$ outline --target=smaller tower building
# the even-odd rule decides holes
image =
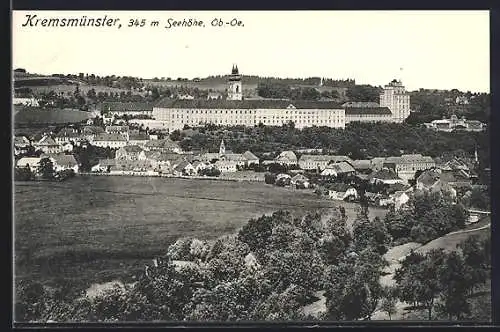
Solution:
[[[237,65],[233,65],[231,74],[229,78],[228,87],[228,95],[227,99],[230,100],[242,100],[243,98],[242,91],[242,87],[241,76],[239,73]]]

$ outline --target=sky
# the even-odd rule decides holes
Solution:
[[[357,84],[385,85],[394,78],[401,79],[408,90],[425,89],[455,89],[474,92],[489,92],[490,70],[489,11],[483,11],[134,11],[12,11],[12,50],[13,68],[25,68],[28,72],[43,74],[62,73],[131,76],[146,78],[161,77],[183,77],[190,78],[229,74],[233,63],[237,64],[241,74],[292,78],[321,77],[337,79],[355,79]],[[107,27],[56,27],[22,26],[27,20],[26,15],[35,15],[39,18],[79,18],[85,16],[95,18],[119,18],[115,26]],[[166,28],[169,20],[195,19],[204,23],[204,27],[180,27]],[[240,27],[226,24],[221,27],[210,25],[214,19],[230,23],[232,19],[242,22]],[[129,19],[145,19],[145,25],[128,27]],[[159,26],[151,26],[151,21],[159,21]]]

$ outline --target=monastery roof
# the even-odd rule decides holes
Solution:
[[[345,114],[348,115],[360,115],[364,114],[381,115],[391,115],[392,113],[388,107],[349,107],[345,108]]]
[[[158,108],[204,109],[285,109],[292,105],[292,108],[301,109],[343,109],[338,103],[333,102],[311,101],[298,100],[294,101],[286,100],[272,100],[268,99],[256,100],[223,100],[205,99],[183,100],[179,100],[167,98],[163,98],[153,107]]]

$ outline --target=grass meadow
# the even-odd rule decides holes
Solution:
[[[144,262],[150,262],[154,256],[164,254],[168,246],[179,238],[187,236],[210,240],[225,234],[234,233],[250,219],[282,209],[292,211],[297,217],[310,210],[327,211],[340,203],[328,200],[321,200],[312,194],[263,184],[225,181],[127,177],[91,177],[81,176],[62,183],[32,182],[19,182],[15,184],[14,208],[15,232],[15,277],[52,283],[62,279],[83,281],[88,285],[92,282],[104,282],[126,275],[132,275],[134,271],[144,269]],[[357,212],[356,204],[342,202],[350,218],[354,218]],[[385,215],[385,210],[371,210],[372,217]]]

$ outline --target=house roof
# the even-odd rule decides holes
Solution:
[[[223,155],[226,160],[229,161],[244,161],[246,160],[243,156],[242,154],[227,153]]]
[[[115,159],[103,159],[99,160],[99,165],[103,167],[112,166],[116,165],[116,163]]]
[[[28,138],[24,136],[15,136],[13,140],[14,145],[23,145],[30,144],[30,142]]]
[[[394,183],[396,184],[390,184],[387,189],[388,194],[393,193],[400,191],[404,191],[410,188],[410,186],[399,183]]]
[[[391,156],[392,157],[388,157],[382,162],[387,163],[392,163],[390,164],[394,163],[395,164],[400,163],[401,159],[401,157]]]
[[[297,109],[342,109],[341,105],[335,102],[311,101],[299,100],[295,101],[285,100],[271,100],[267,99],[259,100],[217,100],[205,99],[183,100],[166,98],[162,98],[154,107],[157,108],[175,108],[198,109],[285,109],[292,105]]]
[[[353,187],[349,185],[344,183],[330,183],[327,187],[329,190],[337,192],[344,192],[348,190],[350,188],[352,188]]]
[[[105,132],[103,131],[105,130],[101,127],[97,126],[84,126],[82,129],[82,133],[85,134],[97,134]]]
[[[220,159],[221,157],[222,156],[218,153],[203,153],[196,157],[198,159],[200,159],[204,161],[210,161],[214,159]]]
[[[423,156],[420,154],[403,154],[400,158],[400,163],[404,163],[409,162],[407,163],[421,162],[434,163],[434,160],[429,156]]]
[[[276,159],[277,160],[281,160],[286,159],[292,161],[297,161],[297,158],[294,152],[292,151],[284,151],[280,153]]]
[[[123,112],[152,111],[153,109],[153,104],[145,102],[104,102],[99,106],[102,111],[118,111]]]
[[[352,162],[352,166],[356,169],[370,169],[371,167],[371,161],[369,160],[353,160]]]
[[[252,153],[253,152],[247,151],[245,152],[244,152],[242,156],[248,161],[257,160],[257,161],[260,159],[256,156]]]
[[[38,165],[41,159],[42,158],[32,157],[23,157],[18,160],[16,164],[18,168],[19,167],[26,167],[27,165],[31,166]]]
[[[40,156],[42,157],[40,158],[45,158],[47,157],[53,159],[57,165],[62,166],[69,167],[73,167],[77,165],[78,165],[78,163],[73,155],[59,154],[44,154]]]
[[[94,141],[126,141],[126,140],[121,134],[113,133],[99,133],[94,139]]]
[[[175,142],[169,139],[163,139],[159,140],[149,140],[146,144],[145,146],[151,148],[157,148],[170,149],[174,149],[179,148],[179,145]]]
[[[106,126],[105,129],[106,132],[128,132],[129,130],[129,126],[125,125],[122,126],[118,125],[119,126]]]
[[[343,157],[342,156],[324,155],[318,155],[304,154],[300,157],[299,161],[304,162],[312,161],[313,162],[324,162],[337,161],[339,157]]]
[[[433,170],[428,170],[423,172],[422,172],[418,178],[417,179],[417,183],[420,183],[427,187],[429,187],[436,183],[440,178],[440,174],[437,172]]]
[[[387,180],[395,180],[400,179],[394,171],[386,168],[378,171],[371,175],[370,178],[374,179]]]
[[[127,153],[139,153],[144,150],[140,147],[136,145],[129,145],[122,147]]]
[[[72,128],[67,128],[67,127],[61,129],[56,136],[57,137],[75,137],[79,136],[78,132],[77,130]]]
[[[186,167],[191,165],[188,161],[184,160],[182,160],[178,165],[177,164],[175,168],[173,168],[177,171],[181,171],[185,169]]]
[[[130,134],[129,136],[129,140],[146,141],[150,140],[149,139],[149,136],[147,134],[143,133],[140,133],[136,134]]]
[[[58,146],[58,144],[49,136],[45,136],[36,144],[39,146]]]
[[[309,179],[305,176],[302,174],[298,174],[293,177],[292,176],[292,181],[296,181],[294,182],[301,181],[309,181]]]
[[[344,161],[332,164],[331,164],[327,167],[334,170],[338,173],[344,173],[355,172],[355,170],[350,163],[346,162],[347,161]]]
[[[346,116],[349,115],[360,115],[364,114],[379,115],[392,115],[392,113],[388,107],[347,107],[346,106],[345,111]]]

